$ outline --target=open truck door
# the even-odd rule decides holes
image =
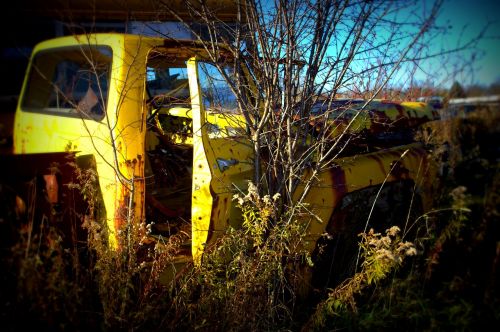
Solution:
[[[147,122],[146,146],[147,162],[145,174],[146,190],[146,222],[150,224],[153,236],[166,238],[177,234],[182,237],[186,259],[193,257],[195,262],[200,262],[205,246],[213,241],[230,226],[237,227],[242,215],[231,201],[234,193],[247,187],[247,182],[253,175],[252,146],[246,133],[246,123],[237,106],[236,99],[227,82],[215,64],[206,61],[190,52],[188,47],[180,49],[166,46],[153,49],[148,56],[146,79],[146,90],[150,109]],[[230,67],[222,67],[227,75],[231,75]]]
[[[238,109],[236,99],[228,84],[215,64],[194,58],[188,60],[193,118],[193,175],[192,198],[192,232],[193,236],[192,247],[194,260],[200,259],[205,245],[212,241],[220,235],[231,226],[236,227],[241,214],[231,202],[235,191],[244,190],[247,186],[247,182],[253,177],[253,149],[246,131],[246,124]],[[226,71],[226,75],[232,76],[230,67],[220,66]]]

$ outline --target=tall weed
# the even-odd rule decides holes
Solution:
[[[292,222],[286,222],[288,216],[276,214],[279,195],[260,197],[255,186],[250,182],[247,195],[235,195],[234,199],[242,212],[243,222],[241,229],[230,229],[213,247],[208,248],[200,267],[193,270],[191,274],[185,277],[174,297],[177,307],[177,312],[181,314],[175,324],[183,329],[192,330],[199,328],[206,330],[235,331],[275,330],[288,329],[292,327],[297,294],[297,286],[305,281],[295,279],[300,278],[297,267],[307,264],[310,259],[307,252],[301,247],[304,236],[304,227],[299,221],[300,215]]]

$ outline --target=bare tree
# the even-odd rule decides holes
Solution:
[[[334,121],[327,121],[347,115],[335,106],[334,101],[348,91],[358,91],[362,85],[370,92],[369,101],[376,97],[391,79],[405,77],[406,70],[414,64],[421,54],[426,35],[431,33],[442,1],[436,1],[428,12],[416,13],[418,7],[412,1],[392,2],[375,1],[295,0],[289,1],[277,0],[270,2],[257,0],[237,1],[237,21],[230,25],[218,19],[217,8],[207,6],[205,1],[187,1],[191,20],[184,20],[170,8],[168,2],[163,2],[163,9],[175,17],[191,30],[198,41],[203,42],[212,60],[221,70],[224,65],[222,52],[230,52],[235,75],[226,78],[237,98],[241,113],[245,116],[254,150],[255,182],[261,190],[265,188],[270,194],[281,193],[285,206],[300,206],[319,173],[332,165],[332,159],[340,154],[350,140],[349,129],[364,110],[365,105],[353,116],[348,117],[347,126],[340,133]],[[237,74],[248,71],[255,80],[250,84]],[[305,185],[299,200],[293,197],[299,184]],[[223,50],[217,43],[227,45]],[[310,174],[304,179],[306,168]]]

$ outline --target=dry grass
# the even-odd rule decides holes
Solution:
[[[300,249],[304,231],[299,222],[302,210],[296,216],[278,215],[273,197],[260,197],[250,186],[248,195],[236,197],[245,221],[241,229],[230,229],[213,247],[208,248],[201,267],[188,267],[172,289],[159,283],[160,271],[175,258],[181,240],[174,238],[160,246],[145,242],[141,225],[130,228],[132,240],[128,252],[108,250],[105,230],[95,219],[95,175],[89,171],[80,173],[77,187],[89,199],[88,210],[82,215],[88,232],[87,247],[66,246],[65,235],[45,218],[34,220],[32,214],[16,215],[11,208],[2,212],[2,222],[10,217],[19,227],[12,243],[3,247],[2,266],[6,272],[2,280],[2,326],[7,330],[19,330],[36,321],[40,329],[59,330],[204,330],[215,331],[344,329],[353,331],[405,329],[418,330],[477,330],[500,321],[498,276],[500,257],[498,216],[500,178],[498,171],[498,149],[494,143],[499,141],[498,120],[490,110],[462,119],[454,119],[430,128],[423,137],[441,165],[441,183],[435,197],[435,209],[418,218],[414,227],[419,230],[411,244],[400,238],[396,228],[392,228],[383,235],[372,231],[361,235],[362,270],[333,289],[314,293],[314,299],[300,296],[308,284],[307,272],[311,267],[311,257]],[[3,188],[2,201],[10,203]]]

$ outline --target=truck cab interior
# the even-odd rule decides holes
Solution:
[[[180,232],[190,233],[192,177],[193,150],[192,139],[192,126],[190,117],[191,105],[186,59],[173,58],[159,52],[154,52],[150,57],[147,65],[146,80],[147,105],[148,109],[146,143],[146,166],[145,170],[146,186],[146,221],[150,225],[151,235],[159,237],[167,237]]]

